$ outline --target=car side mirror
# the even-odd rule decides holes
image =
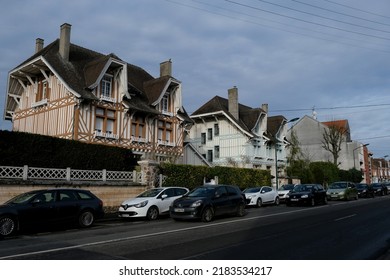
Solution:
[[[166,199],[168,196],[167,194],[163,194],[161,197],[162,200]]]

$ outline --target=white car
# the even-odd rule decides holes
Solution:
[[[258,187],[254,187],[248,188],[243,191],[243,193],[245,196],[246,200],[246,204],[250,206],[253,205],[257,207],[261,207],[264,204],[272,204],[279,205],[279,197],[277,192],[272,188],[268,186],[260,186]]]
[[[169,208],[175,199],[179,198],[189,192],[188,188],[178,187],[165,187],[161,188],[155,188],[147,190],[137,196],[137,197],[126,200],[121,204],[119,208],[118,215],[121,218],[144,217],[149,220],[153,220],[157,219],[159,215],[169,214]]]
[[[279,196],[280,202],[282,202],[286,201],[286,195],[294,188],[295,184],[285,184],[287,185],[282,185],[278,190],[278,192],[277,190]]]

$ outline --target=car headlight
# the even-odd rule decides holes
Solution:
[[[196,201],[190,205],[192,206],[190,207],[198,207],[204,202],[202,200],[198,200]]]
[[[345,193],[345,191],[341,191],[343,192],[339,192],[339,195],[344,195]]]
[[[301,198],[308,198],[308,197],[307,193],[306,195],[302,195]]]
[[[145,207],[148,203],[147,199],[146,201],[143,201],[139,203],[134,205],[134,207],[139,208]]]
[[[285,197],[288,198],[289,198],[289,194],[286,194]]]

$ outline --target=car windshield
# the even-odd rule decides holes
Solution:
[[[190,197],[210,197],[214,195],[216,188],[214,187],[208,187],[204,186],[206,187],[199,187],[191,191],[187,196]]]
[[[287,190],[291,190],[295,187],[294,186],[293,184],[289,185],[284,185],[279,188],[280,191]]]
[[[329,186],[329,189],[343,189],[347,188],[347,183],[345,182],[341,182],[337,183],[334,183]]]
[[[260,191],[260,188],[259,187],[256,187],[252,188],[248,188],[243,191],[243,193],[256,193]]]
[[[36,195],[36,192],[31,192],[27,193],[21,194],[13,198],[5,203],[6,204],[20,204],[25,203],[29,200],[35,195]]]
[[[158,195],[163,189],[161,188],[154,188],[156,189],[151,189],[146,191],[142,193],[137,196],[138,197],[142,198],[143,197],[154,197]]]
[[[312,187],[313,186],[301,185],[296,185],[293,189],[292,191],[295,192],[304,192],[309,191]]]

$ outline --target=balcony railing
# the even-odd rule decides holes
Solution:
[[[95,130],[94,136],[95,138],[98,137],[112,139],[119,139],[119,135],[113,133],[108,131],[107,132],[103,132],[99,130]]]

